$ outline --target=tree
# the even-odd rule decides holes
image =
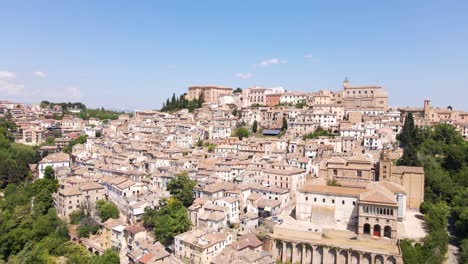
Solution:
[[[328,186],[341,186],[341,185],[337,180],[333,179],[334,180],[328,180],[327,183]]]
[[[234,132],[234,136],[236,136],[241,140],[245,137],[249,137],[250,134],[248,130],[244,127],[239,127],[241,128],[236,128]]]
[[[302,137],[304,139],[302,140],[311,139],[317,138],[323,136],[329,137],[333,137],[336,135],[331,134],[329,131],[325,130],[321,127],[319,126],[314,132],[307,134]]]
[[[286,117],[283,117],[281,131],[285,132],[288,128],[288,126],[287,122]]]
[[[85,217],[86,219],[86,215],[84,211],[84,210],[73,211],[69,216],[71,225],[72,224],[76,224],[75,225],[80,223]]]
[[[204,100],[204,92],[201,92],[198,99],[197,104],[197,108],[201,108],[203,106]]]
[[[116,205],[112,203],[104,201],[105,200],[98,200],[96,203],[96,208],[100,217],[102,222],[106,221],[110,218],[117,219],[119,216],[119,211]]]
[[[235,93],[241,93],[242,91],[243,90],[239,87],[237,88],[232,92]]]
[[[49,179],[55,179],[55,172],[52,166],[47,166],[44,171],[44,178]]]
[[[421,163],[418,157],[418,154],[416,149],[413,145],[409,145],[403,149],[403,154],[401,158],[397,161],[397,165],[400,166],[421,166]]]
[[[405,119],[404,125],[401,132],[399,136],[399,140],[402,146],[404,147],[409,146],[414,144],[414,142],[416,134],[415,130],[414,119],[412,113],[408,113]]]
[[[200,140],[199,138],[196,144],[197,144],[197,147],[202,147],[203,145],[203,141],[200,137]]]
[[[99,256],[94,256],[92,260],[92,263],[95,264],[120,264],[120,258],[118,252],[110,249],[108,250],[106,250],[103,255]]]
[[[163,201],[160,209],[153,220],[154,226],[154,232],[157,240],[166,246],[172,244],[173,240],[176,235],[186,232],[190,229],[191,223],[188,217],[187,209],[183,206],[182,202],[172,196],[169,200]]]
[[[185,207],[189,207],[192,203],[194,199],[193,196],[193,188],[195,187],[196,183],[195,181],[191,180],[188,176],[187,172],[183,172],[175,175],[177,176],[169,182],[167,186],[167,190],[169,191],[172,196],[182,202]]]
[[[258,123],[256,120],[253,122],[252,131],[254,133],[256,133],[258,128]]]

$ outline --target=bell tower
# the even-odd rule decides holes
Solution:
[[[429,119],[430,111],[430,101],[429,99],[425,99],[424,102],[424,119]]]
[[[350,84],[349,80],[348,79],[346,75],[344,82],[343,80],[343,87],[344,89],[349,88]]]

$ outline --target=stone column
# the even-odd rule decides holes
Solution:
[[[298,250],[296,248],[297,244],[295,243],[291,243],[292,246],[291,251],[291,263],[293,263],[293,264],[297,262],[298,256]]]
[[[317,252],[318,247],[317,246],[313,246],[312,249],[313,253],[312,251],[312,263],[315,264],[321,264],[321,259],[319,258],[321,258],[318,251]]]
[[[287,261],[287,249],[286,244],[287,246],[286,242],[282,242],[282,258],[281,260],[283,263]]]
[[[302,249],[302,258],[301,260],[302,264],[308,263],[307,261],[307,249],[306,251],[307,247],[306,244],[303,244]],[[310,264],[310,261],[309,263]]]

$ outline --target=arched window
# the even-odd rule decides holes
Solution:
[[[384,237],[391,238],[392,236],[391,234],[392,230],[390,226],[385,226],[384,231]]]
[[[366,224],[368,223],[364,224],[363,231],[364,234],[366,235],[370,235],[370,224]]]
[[[374,225],[374,228],[373,235],[377,237],[380,237],[381,236],[380,232],[381,234],[381,229],[380,225]]]

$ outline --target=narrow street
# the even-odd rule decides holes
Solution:
[[[455,228],[453,224],[453,220],[451,217],[448,219],[449,227],[448,225],[449,243],[448,248],[447,259],[446,263],[449,264],[456,264],[459,262],[457,261],[459,249],[456,244],[456,237],[454,236],[455,230]]]

